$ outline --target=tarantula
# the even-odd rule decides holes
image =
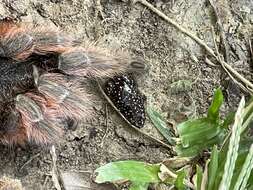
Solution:
[[[0,21],[0,123],[0,143],[8,145],[24,145],[28,143],[39,145],[46,145],[54,143],[62,136],[64,127],[64,122],[70,118],[77,120],[90,115],[89,108],[91,104],[91,97],[82,85],[82,81],[87,80],[87,78],[106,77],[112,77],[117,74],[139,67],[139,65],[131,61],[128,56],[120,53],[116,55],[110,53],[106,50],[91,46],[81,47],[79,43],[73,38],[57,30],[46,27],[35,27],[25,24],[15,23],[9,20]]]

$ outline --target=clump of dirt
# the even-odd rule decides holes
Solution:
[[[110,0],[93,1],[73,0],[25,0],[21,1],[4,1],[0,6],[0,18],[11,17],[24,22],[31,22],[37,25],[48,25],[60,28],[64,31],[83,41],[101,41],[107,46],[113,49],[125,49],[130,52],[133,57],[140,57],[144,59],[150,70],[137,79],[142,92],[147,96],[147,104],[154,107],[162,113],[166,119],[172,119],[179,122],[187,118],[206,113],[208,107],[211,101],[214,88],[221,87],[226,97],[225,104],[222,108],[223,113],[229,110],[235,109],[242,93],[241,91],[224,72],[220,67],[212,67],[204,62],[206,54],[202,48],[191,39],[178,31],[148,9],[139,4],[135,5],[128,1]],[[171,156],[169,150],[135,132],[113,111],[97,89],[96,93],[99,100],[94,111],[96,116],[89,120],[84,120],[80,126],[74,131],[68,131],[64,139],[56,148],[59,170],[64,171],[92,171],[96,168],[106,163],[117,160],[135,159],[154,163],[159,162]],[[26,189],[54,189],[50,174],[52,166],[52,160],[49,150],[36,147],[12,148],[0,146],[0,174],[20,179]],[[253,30],[253,6],[250,0],[222,0],[224,7],[224,18],[229,48],[229,64],[249,79],[252,78],[248,40],[252,38]],[[195,33],[212,48],[214,48],[211,30],[212,26],[217,27],[213,10],[207,0],[177,0],[171,1],[157,0],[152,2],[154,5],[178,23]],[[148,120],[143,130],[153,135],[157,138],[162,139]],[[106,105],[109,111],[106,113]]]

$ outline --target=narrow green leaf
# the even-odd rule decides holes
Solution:
[[[251,172],[251,174],[248,180],[247,189],[249,190],[253,190],[253,172]]]
[[[232,190],[235,185],[240,173],[247,156],[249,152],[250,147],[252,143],[252,138],[244,138],[240,140],[240,146],[239,144],[238,154],[235,167],[233,174],[233,176],[230,187],[230,190]],[[214,188],[212,189],[218,189],[219,185],[224,174],[224,167],[226,160],[226,155],[228,151],[228,143],[219,153],[219,166],[216,177],[215,182]],[[253,175],[252,177],[252,183],[253,181]]]
[[[207,190],[213,190],[213,187],[217,176],[218,166],[218,151],[217,146],[214,146],[213,150],[212,151],[210,162],[208,166],[208,181]]]
[[[249,124],[252,122],[253,118],[253,112],[247,114],[247,118],[246,119],[244,118],[245,119],[243,124],[241,132],[244,133],[247,131],[246,129],[252,126]]]
[[[136,182],[147,183],[155,183],[160,181],[158,177],[158,174],[160,166],[158,165],[147,164],[147,163],[136,161],[132,161],[128,160],[130,161],[124,161],[112,162],[100,167],[94,171],[98,174],[97,175],[95,180],[97,183],[112,182],[113,182],[121,180],[128,180]]]
[[[177,176],[175,183],[175,185],[178,190],[185,190],[186,186],[184,184],[184,179],[186,175],[184,171],[185,170],[181,171],[180,171]]]
[[[201,167],[198,165],[196,167],[197,180],[196,178],[196,188],[197,190],[201,190],[201,185],[203,176],[203,172]]]
[[[246,186],[252,170],[253,166],[253,143],[250,148],[250,150],[242,167],[241,166],[241,171],[234,187],[234,190],[242,190],[246,189]]]
[[[229,144],[224,170],[224,173],[221,182],[219,186],[219,190],[228,190],[230,186],[232,180],[233,174],[235,167],[236,161],[238,154],[239,143],[240,139],[240,135],[243,121],[243,117],[242,116],[244,112],[245,100],[243,96],[238,107],[237,111],[235,115],[235,121],[232,127],[232,131]]]
[[[211,105],[208,110],[208,113],[207,118],[212,121],[217,121],[217,120],[219,116],[219,110],[223,102],[223,95],[221,89],[217,89],[214,94],[213,100]]]
[[[246,120],[251,113],[252,115],[253,109],[253,97],[252,95],[249,101],[248,101],[246,106],[245,109],[244,120]]]
[[[134,182],[133,181],[129,189],[130,190],[147,190],[149,185],[149,183]]]
[[[175,143],[173,139],[172,138],[172,133],[170,129],[168,127],[166,123],[160,114],[152,108],[150,107],[148,107],[147,110],[148,115],[150,118],[152,122],[157,129],[165,138],[169,143],[171,145],[175,145]]]

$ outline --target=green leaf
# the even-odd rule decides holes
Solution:
[[[217,177],[218,167],[218,151],[217,146],[214,146],[211,156],[211,158],[208,168],[208,181],[207,190],[213,190],[213,188],[215,181]]]
[[[250,147],[252,143],[252,139],[250,138],[248,139],[242,139],[239,146],[237,159],[236,161],[236,165],[233,173],[233,177],[231,181],[231,187],[234,187],[238,179],[242,168],[248,154]],[[226,155],[228,151],[228,143],[219,153],[219,168],[217,172],[216,177],[215,184],[213,189],[218,189],[219,185],[220,182],[224,174],[224,167],[226,160]],[[249,179],[249,182],[253,181],[253,175],[251,181]],[[230,188],[231,190],[233,189],[231,188]]]
[[[241,171],[234,187],[234,190],[242,190],[246,189],[247,183],[251,173],[253,165],[253,143],[250,148],[249,152],[245,161],[242,167],[241,166]]]
[[[210,121],[205,118],[199,118],[201,119],[189,120],[187,121],[182,123],[177,126],[178,131],[182,144],[184,147],[188,147],[194,145],[198,144],[196,143],[201,143],[205,142],[210,139],[211,139],[219,134],[221,131],[220,126],[215,123],[210,122]]]
[[[229,189],[231,182],[232,184],[232,179],[234,171],[236,164],[236,160],[238,155],[238,151],[240,139],[240,135],[243,121],[243,116],[244,112],[245,100],[243,96],[238,107],[237,111],[235,115],[235,121],[232,127],[230,141],[229,140],[229,145],[227,153],[226,160],[224,168],[224,173],[222,177],[221,184],[220,182],[219,189],[221,189],[225,190]]]
[[[179,143],[176,147],[176,151],[178,155],[183,156],[195,156],[199,154],[203,150],[211,147],[215,144],[216,144],[220,143],[223,139],[225,134],[225,130],[220,127],[216,122],[214,123],[209,120],[206,118],[199,118],[201,119],[189,120],[178,125],[177,127],[181,143]]]
[[[178,190],[185,190],[186,186],[184,184],[184,179],[186,175],[184,171],[185,170],[181,171],[180,171],[177,176],[175,183],[175,185]]]
[[[214,94],[213,100],[210,107],[209,106],[207,117],[209,120],[214,121],[214,122],[218,120],[219,116],[219,110],[223,102],[223,95],[221,89],[217,89]]]
[[[169,144],[174,145],[175,145],[175,143],[173,139],[172,138],[172,133],[170,129],[170,127],[169,129],[166,123],[160,114],[152,108],[150,107],[148,107],[147,110],[148,115],[150,118],[152,122],[157,129],[165,138],[169,143]]]
[[[121,180],[128,180],[136,182],[147,183],[156,183],[160,181],[158,177],[158,174],[160,166],[159,165],[155,165],[144,163],[145,162],[134,161],[128,160],[130,161],[121,161],[109,163],[95,170],[97,174],[95,181],[95,182],[100,183],[111,182],[115,182]]]
[[[149,185],[149,183],[134,182],[133,181],[129,189],[130,190],[147,190]]]
[[[196,184],[196,188],[197,190],[201,190],[201,186],[203,175],[203,173],[202,168],[198,165],[197,165],[196,170],[197,175]]]
[[[200,151],[204,151],[203,150],[213,146],[214,144],[218,144],[222,141],[223,137],[223,133],[222,133],[207,141],[202,141],[202,143],[198,143],[194,145],[184,148],[181,144],[176,146],[175,151],[176,151],[178,155],[186,157],[192,157],[196,156],[202,152]]]
[[[179,124],[177,128],[179,135],[180,140],[175,149],[178,155],[183,156],[195,156],[205,149],[210,148],[214,145],[220,143],[224,138],[226,132],[225,128],[221,127],[219,123],[219,110],[223,102],[223,97],[221,89],[217,89],[214,94],[214,97],[211,105],[209,108],[207,117],[200,118],[196,119],[192,119]],[[223,125],[225,126],[231,121],[229,120]]]

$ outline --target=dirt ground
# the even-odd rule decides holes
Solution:
[[[205,63],[206,52],[190,38],[185,36],[147,8],[139,4],[134,5],[126,0],[101,0],[101,4],[96,0],[3,0],[0,4],[0,19],[9,16],[25,22],[32,22],[39,25],[47,25],[59,27],[64,31],[84,41],[103,41],[109,47],[113,49],[123,48],[130,52],[133,57],[140,57],[144,59],[149,68],[147,72],[138,78],[140,89],[147,97],[147,105],[152,106],[161,112],[166,119],[179,122],[187,118],[206,113],[212,97],[213,91],[216,87],[221,87],[225,96],[225,103],[222,108],[222,112],[235,109],[242,93],[241,91],[224,72],[220,67],[212,67]],[[91,172],[96,168],[110,161],[132,159],[156,163],[170,157],[169,150],[131,130],[106,102],[98,91],[94,91],[100,101],[94,109],[96,113],[95,117],[89,120],[85,119],[75,131],[69,131],[56,148],[56,152],[58,160],[57,164],[61,171],[76,171]],[[222,11],[222,19],[228,45],[230,65],[242,74],[248,79],[252,79],[252,60],[250,60],[249,39],[253,37],[253,0],[219,0]],[[0,146],[0,174],[20,179],[25,189],[54,189],[50,173],[52,166],[52,160],[49,150],[33,147],[19,148],[21,147],[12,148]],[[177,22],[195,33],[212,48],[214,48],[211,30],[212,26],[217,30],[215,14],[208,0],[152,0],[151,3]],[[143,130],[158,138],[162,139],[148,119]],[[216,42],[220,45],[219,36],[217,31]],[[108,109],[108,122],[106,118],[106,105]]]

